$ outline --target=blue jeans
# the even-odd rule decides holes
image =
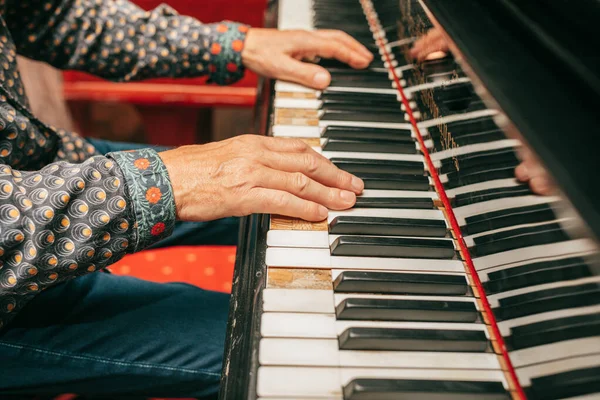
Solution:
[[[215,398],[218,389],[223,353],[229,301],[229,295],[203,290],[191,285],[180,283],[159,284],[132,278],[103,273],[94,273],[55,286],[41,293],[32,300],[0,335],[0,398],[12,397],[22,399],[29,395],[52,395],[62,393],[75,393],[91,396],[105,396],[110,399],[137,397],[182,397]],[[178,244],[236,244],[238,223],[236,219],[226,219],[209,223],[183,223],[178,225],[173,236],[156,247]],[[135,146],[93,140],[93,144],[102,152],[130,149]]]

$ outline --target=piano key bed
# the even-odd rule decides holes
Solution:
[[[364,179],[365,190],[352,210],[330,211],[328,219],[316,224],[280,216],[253,217],[255,227],[264,235],[239,251],[221,397],[227,399],[253,398],[274,400],[495,399],[525,399],[600,398],[600,271],[595,244],[588,239],[571,239],[567,233],[571,220],[560,213],[561,198],[537,196],[514,179],[519,141],[507,138],[497,124],[497,111],[487,109],[458,65],[449,58],[412,65],[404,55],[416,32],[428,23],[417,2],[390,0],[281,0],[278,7],[280,29],[342,29],[370,48],[377,57],[368,70],[356,71],[330,59],[319,62],[332,73],[332,86],[320,92],[285,82],[275,82],[270,135],[302,139],[341,168]],[[234,344],[251,352],[243,357],[249,379],[242,381],[252,387],[233,391],[232,355],[237,351]],[[404,29],[396,23],[401,10],[411,9],[410,21],[422,21]],[[243,326],[255,336],[242,339],[236,315],[254,314]],[[239,305],[235,287],[252,297],[250,306]],[[252,245],[259,249],[254,264],[239,260],[253,252]]]

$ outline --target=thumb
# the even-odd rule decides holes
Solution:
[[[291,57],[282,57],[279,66],[278,74],[277,78],[280,79],[296,83],[315,89],[324,89],[331,83],[331,76],[327,70],[314,64],[299,61]]]

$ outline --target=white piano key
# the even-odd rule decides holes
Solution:
[[[519,146],[520,142],[515,139],[504,139],[496,141],[484,143],[480,143],[468,145],[441,151],[431,154],[432,160],[442,160],[448,158],[456,157],[461,155],[470,154],[492,150],[501,149]]]
[[[460,276],[464,277],[466,282],[468,283],[468,281],[466,281],[466,276],[464,272],[464,271],[461,273],[439,272],[421,272],[418,274],[428,275],[426,274],[445,275]],[[332,281],[335,281],[339,275],[348,270],[338,269],[332,269],[331,271],[332,277]],[[371,272],[366,270],[365,270],[364,272]],[[359,270],[354,270],[357,271],[361,271]]]
[[[283,92],[306,93],[311,93],[317,96],[321,95],[321,91],[315,90],[302,85],[290,82],[282,81],[278,80],[275,84],[275,92]]]
[[[437,192],[433,191],[412,191],[390,190],[365,189],[362,194],[357,197],[370,198],[430,198],[433,200],[438,200],[439,198]]]
[[[354,127],[373,128],[384,128],[388,129],[409,130],[411,127],[411,125],[406,123],[393,123],[383,122],[361,121],[343,121],[328,120],[324,121],[319,121],[319,127],[324,128],[331,125],[338,126]]]
[[[594,367],[600,365],[600,354],[591,354],[586,356],[576,357],[559,360],[554,361],[537,365],[533,365],[516,369],[516,373],[521,385],[525,387],[530,386],[532,379],[539,377],[551,375],[574,370]]]
[[[509,178],[507,179],[501,179],[477,183],[447,190],[446,193],[449,198],[452,198],[459,195],[479,191],[498,188],[505,188],[517,186],[523,184],[513,178]]]
[[[581,253],[595,251],[596,247],[593,241],[589,239],[578,239],[549,244],[533,246],[489,255],[472,259],[477,271],[528,260],[534,260],[547,257]]]
[[[414,93],[420,91],[424,90],[431,89],[452,84],[466,83],[471,81],[468,77],[462,77],[454,79],[443,81],[437,81],[424,83],[417,85],[411,86],[404,89],[404,93],[408,99],[411,99]]]
[[[272,230],[267,232],[267,237],[266,241],[268,247],[287,247],[306,248],[329,249],[329,236],[327,231],[310,231],[288,230]]]
[[[397,90],[393,88],[390,81],[390,88],[388,89],[384,88],[356,87],[332,86],[329,87],[328,90],[337,92],[348,93],[354,93],[377,94],[382,94],[395,95],[397,92]]]
[[[351,152],[323,151],[322,153],[327,159],[335,158],[364,159],[369,160],[383,160],[400,161],[423,162],[424,160],[423,156],[419,154],[405,154],[385,153]]]
[[[329,210],[328,223],[330,223],[337,217],[343,216],[362,217],[400,218],[413,219],[424,219],[429,220],[446,221],[443,212],[439,210],[405,209],[387,209],[365,208],[354,208],[347,210],[339,211]]]
[[[314,313],[331,314],[335,312],[334,298],[332,290],[298,289],[265,288],[263,291],[263,312],[291,312]]]
[[[398,47],[413,43],[416,39],[416,37],[412,37],[408,38],[405,38],[388,43],[387,47],[390,49],[396,47]]]
[[[289,289],[267,288],[263,290],[263,312],[270,312],[301,313],[327,313],[331,314],[335,313],[335,309],[340,303],[349,298],[374,299],[403,300],[434,301],[455,301],[473,303],[477,308],[477,303],[473,297],[442,296],[395,295],[353,293],[335,293],[331,290],[299,289]]]
[[[312,366],[329,367],[406,368],[451,369],[499,370],[500,366],[496,355],[491,353],[454,353],[450,352],[370,351],[340,350],[338,340],[332,339],[263,338],[260,342],[259,349],[259,362],[261,366],[295,366],[308,367]]]
[[[472,381],[491,381],[502,382],[506,388],[507,386],[502,372],[497,370],[415,369],[401,369],[391,368],[387,369],[373,368],[294,367],[274,367],[266,366],[258,368],[257,387],[257,395],[262,396],[286,396],[290,398],[305,396],[318,399],[322,397],[335,395],[342,397],[342,388],[356,378],[363,378],[445,380]]]
[[[322,129],[316,126],[287,125],[274,125],[271,130],[272,136],[277,137],[284,137],[307,138],[320,138]]]
[[[323,268],[328,269],[335,268],[342,269],[381,270],[404,271],[459,272],[464,272],[464,267],[462,261],[458,260],[393,258],[361,257],[353,257],[331,256],[329,249],[285,248],[275,247],[271,247],[266,249],[266,266],[272,267],[315,268]]]
[[[476,323],[451,323],[429,322],[400,322],[376,321],[336,320],[336,314],[308,313],[266,312],[261,315],[261,336],[266,337],[293,338],[308,338],[335,339],[349,328],[354,327],[358,328],[362,327],[381,328],[412,329],[462,330],[486,332],[485,324]]]
[[[591,283],[600,283],[600,275],[572,280],[551,282],[544,284],[512,290],[488,296],[488,300],[492,308],[493,307],[500,307],[500,300],[511,297],[544,290],[559,288],[563,288]]]
[[[600,305],[593,305],[595,306],[590,306],[566,309],[536,314],[504,321],[498,322],[498,327],[503,337],[511,335],[511,329],[517,327],[550,320],[581,315],[588,315],[600,313]]]
[[[489,109],[480,110],[466,113],[459,113],[419,122],[417,124],[419,128],[427,128],[458,121],[481,118],[482,117],[493,116],[499,113],[495,110]]]
[[[317,99],[308,99],[288,98],[276,97],[274,101],[274,107],[280,109],[312,109],[316,110],[322,107],[322,101]]]
[[[510,352],[510,358],[515,368],[531,365],[545,363],[573,357],[582,356],[589,354],[600,354],[600,336],[581,338],[570,340],[562,341],[514,351]],[[600,358],[598,355],[596,361],[600,367]]]

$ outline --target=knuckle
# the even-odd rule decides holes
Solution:
[[[305,175],[301,173],[294,173],[293,176],[292,180],[293,182],[293,186],[297,192],[302,193],[306,192],[308,188],[310,183],[310,179]]]
[[[287,195],[284,193],[278,193],[271,198],[271,201],[273,205],[276,209],[282,209],[286,208],[288,204],[289,204]]]
[[[306,171],[310,174],[312,174],[316,173],[319,168],[319,159],[317,155],[312,153],[307,153],[309,154],[306,154],[304,162]]]

